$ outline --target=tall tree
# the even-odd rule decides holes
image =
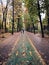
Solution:
[[[38,13],[40,22],[41,28],[42,37],[44,37],[44,35],[42,23],[40,12],[40,5],[39,0],[37,0],[38,9]]]
[[[33,20],[35,15],[37,15],[37,11],[36,0],[26,0],[28,1],[25,0],[26,8],[27,6],[28,10],[32,23],[34,31],[35,34],[35,31],[34,20]],[[37,17],[37,19],[38,19],[38,18]]]
[[[12,35],[14,32],[14,0],[12,0],[13,11],[13,15],[12,18],[13,16],[12,23]]]
[[[6,23],[7,15],[8,9],[8,5],[10,1],[11,0],[7,0],[7,2],[4,12],[5,17],[4,15],[5,27],[5,33],[6,31]]]
[[[48,32],[49,30],[49,0],[44,0],[44,7],[46,10],[47,17],[48,23]]]
[[[3,4],[2,0],[1,1],[2,11],[3,15],[2,24],[2,28],[3,30],[3,26],[4,16],[3,5]]]
[[[7,0],[6,7],[4,7],[3,2],[2,0],[1,0],[2,10],[3,15],[2,26],[2,30],[3,28],[3,22],[5,22],[5,33],[6,31],[6,24],[7,14],[8,8],[8,4],[10,1],[11,0]]]
[[[28,1],[25,0],[25,3],[28,9],[31,19],[32,20],[35,18],[33,17],[37,15],[38,16],[39,16],[39,18],[40,22],[39,20],[41,28],[42,37],[44,37],[44,34],[42,25],[41,14],[40,16],[41,13],[40,6],[41,8],[40,4],[41,5],[40,3],[42,3],[42,1],[39,3],[39,0],[26,0]],[[38,19],[38,17],[36,18]],[[32,26],[34,27],[34,25]],[[36,29],[34,29],[34,30],[35,30]]]

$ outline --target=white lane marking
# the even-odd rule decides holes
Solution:
[[[32,42],[28,36],[28,39],[31,45],[34,49],[37,54],[41,60],[43,64],[43,65],[47,65],[46,64],[39,53],[33,43],[35,42],[32,43]]]

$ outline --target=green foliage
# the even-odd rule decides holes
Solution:
[[[14,0],[14,5],[15,17],[18,17],[19,14],[21,17],[22,11],[22,1],[20,0]]]
[[[45,18],[42,23],[44,24],[42,25],[47,25],[47,19]]]
[[[28,1],[24,0],[27,2],[25,2],[28,9],[30,15],[38,14],[37,13],[37,9],[36,0],[26,0]]]
[[[22,18],[20,18],[19,21],[19,25],[18,27],[18,22],[17,20],[17,24],[19,31],[22,29],[23,25]]]
[[[25,22],[31,22],[30,16],[28,12],[25,12],[24,17]]]
[[[28,1],[25,0],[26,7],[28,8],[28,11],[32,22],[35,23],[39,21],[37,21],[38,19],[38,14],[37,16],[38,12],[37,7],[36,1],[37,3],[37,0],[26,0]]]
[[[49,15],[49,0],[44,0],[44,6],[46,10],[48,17]]]
[[[19,24],[19,29],[21,30],[23,26],[23,22],[21,20]]]
[[[27,31],[29,31],[30,27],[30,22],[25,22],[25,26]]]

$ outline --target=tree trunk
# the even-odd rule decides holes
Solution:
[[[4,14],[3,12],[3,16],[2,25],[2,30],[3,28],[3,24],[4,18]]]
[[[4,16],[3,7],[3,3],[2,0],[1,0],[2,10],[3,15],[2,24],[2,28],[3,30],[3,26]]]
[[[49,32],[49,17],[48,19],[48,23],[47,28]]]
[[[12,3],[13,7],[13,15],[12,26],[12,35],[14,32],[14,0],[13,1]]]
[[[35,35],[35,27],[33,22],[33,25],[34,33]]]
[[[12,20],[12,35],[14,32],[14,20]]]
[[[7,16],[8,6],[8,0],[7,0],[7,4],[5,10],[3,8],[3,4],[2,0],[1,0],[2,8],[3,16],[2,25],[2,30],[3,28],[3,22],[5,22],[5,33],[6,31],[6,20]],[[5,17],[4,15],[5,13],[6,15]]]
[[[19,31],[19,17],[18,19],[17,30],[18,33]]]
[[[39,15],[40,21],[41,31],[43,39],[44,37],[43,26],[42,27],[41,15]]]
[[[7,32],[6,25],[7,14],[8,8],[8,0],[7,3],[4,13],[6,16],[4,16],[5,26],[5,34]]]
[[[39,1],[38,2],[38,13],[40,21],[39,20],[41,28],[42,37],[44,38],[44,35],[42,23],[40,12],[40,8]]]
[[[6,27],[6,17],[5,20],[5,34],[7,32]]]

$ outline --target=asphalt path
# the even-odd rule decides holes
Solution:
[[[36,48],[41,56],[42,56],[43,60],[45,61],[47,65],[49,65],[49,37],[46,36],[45,38],[42,38],[40,34],[37,33],[37,34],[32,33],[28,32],[27,33],[28,37],[29,37]]]
[[[22,32],[19,38],[19,42],[18,40],[17,44],[15,44],[15,45],[6,63],[4,64],[7,65],[45,65],[43,60],[37,52],[35,48],[33,46],[29,40],[27,35],[26,34],[26,33],[23,34]]]

